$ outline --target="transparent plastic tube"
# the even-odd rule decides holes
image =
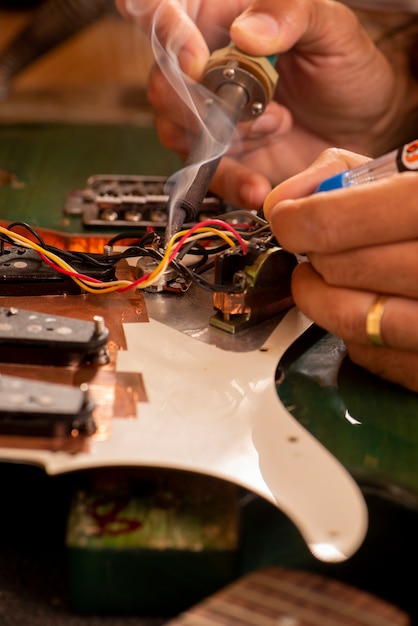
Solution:
[[[358,167],[344,171],[323,181],[318,187],[316,191],[319,192],[372,182],[389,176],[393,174],[405,171],[418,171],[418,139],[411,142],[378,158]]]

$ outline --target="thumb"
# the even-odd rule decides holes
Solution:
[[[297,44],[305,46],[317,52],[335,53],[340,43],[341,38],[345,41],[358,31],[358,21],[353,12],[344,4],[330,0],[264,0],[253,0],[246,9],[233,22],[230,29],[231,38],[237,47],[249,54],[256,55],[271,55],[287,51]]]
[[[346,150],[334,148],[331,148],[323,151],[315,161],[305,170],[289,178],[278,185],[267,195],[264,204],[264,213],[266,218],[269,219],[271,212],[276,205],[283,200],[305,197],[314,193],[320,183],[324,180],[346,169],[353,168],[370,160],[369,158]]]

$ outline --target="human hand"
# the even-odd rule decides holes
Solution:
[[[285,249],[296,254],[305,254],[309,260],[297,266],[292,277],[292,289],[295,305],[320,326],[344,340],[352,360],[375,374],[418,392],[418,331],[416,321],[418,314],[418,287],[416,263],[418,252],[418,221],[415,204],[418,182],[417,173],[405,172],[375,182],[317,194],[313,193],[322,180],[366,161],[365,157],[341,150],[327,150],[306,171],[280,184],[267,196],[264,209],[274,234]],[[366,331],[367,316],[376,296],[381,294],[388,296],[381,320],[381,333],[385,347],[372,346]]]
[[[228,29],[232,20],[249,4],[249,0],[238,0],[226,2],[198,0],[192,3],[185,0],[116,0],[116,5],[121,14],[127,19],[136,22],[151,39],[153,28],[156,32],[156,36],[164,48],[173,50],[178,57],[181,69],[189,76],[196,80],[200,79],[209,57],[210,52],[209,48],[213,49],[227,43],[229,38]]]
[[[279,54],[277,66],[280,76],[274,100],[256,121],[239,124],[228,153],[222,160],[210,188],[232,204],[252,209],[259,209],[272,186],[303,169],[325,148],[334,145],[376,156],[411,138],[407,121],[418,100],[418,88],[406,69],[405,54],[384,55],[363,28],[353,11],[340,2],[332,0],[238,0],[226,2],[219,0],[202,0],[187,4],[179,0],[117,0],[122,11],[128,9],[142,28],[149,29],[155,16],[156,31],[163,45],[170,45],[178,54],[180,66],[186,74],[196,80],[200,79],[211,50],[224,46],[230,39],[245,52],[256,55]],[[150,77],[148,95],[156,114],[156,128],[161,141],[166,147],[179,153],[185,160],[200,127],[178,101],[176,88],[170,87],[160,68],[155,68]]]

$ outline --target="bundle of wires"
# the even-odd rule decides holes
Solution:
[[[202,274],[210,269],[211,263],[210,258],[228,248],[235,248],[238,244],[244,254],[247,250],[248,227],[241,229],[242,233],[222,219],[208,219],[173,235],[163,251],[148,244],[150,235],[154,237],[155,233],[142,236],[136,245],[129,246],[123,252],[110,255],[94,255],[82,252],[63,250],[46,244],[42,237],[28,224],[15,221],[6,228],[0,226],[0,245],[8,244],[36,251],[42,260],[56,271],[72,278],[83,291],[94,293],[124,292],[133,289],[145,289],[155,284],[170,265],[202,287],[213,291],[220,290],[225,291],[225,285],[217,285],[204,278]],[[135,280],[120,280],[102,281],[77,271],[77,265],[82,261],[84,269],[90,265],[104,267],[115,266],[121,259],[150,255],[156,262],[155,269]],[[267,221],[249,214],[259,225],[258,230],[251,230],[251,237],[268,229]],[[187,254],[197,256],[198,261],[192,265],[187,265],[181,261]],[[16,227],[24,228],[31,234],[32,239],[14,231]],[[109,246],[114,244],[124,236],[120,234],[109,241]],[[207,246],[208,242],[214,242],[218,245]],[[243,213],[236,211],[236,218]]]

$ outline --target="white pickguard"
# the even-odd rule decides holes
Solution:
[[[296,525],[314,556],[325,561],[341,561],[351,556],[362,543],[367,529],[367,509],[360,489],[347,471],[314,437],[299,424],[280,402],[275,385],[276,367],[285,350],[310,326],[310,322],[295,309],[291,309],[279,324],[261,349],[242,352],[227,351],[198,340],[155,320],[148,323],[128,324],[124,326],[128,349],[118,353],[117,370],[141,372],[149,402],[139,403],[137,419],[113,419],[111,437],[106,441],[93,441],[90,452],[73,455],[61,452],[4,449],[0,451],[1,458],[40,463],[51,474],[101,466],[145,466],[190,470],[225,479],[253,491],[278,506]]]

